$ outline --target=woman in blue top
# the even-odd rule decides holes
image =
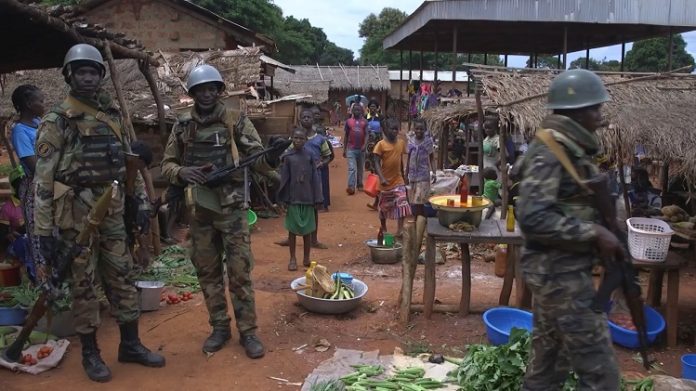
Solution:
[[[14,151],[19,159],[25,174],[18,187],[18,196],[22,203],[26,226],[26,230],[29,241],[29,257],[36,265],[37,278],[41,280],[45,277],[44,272],[45,262],[40,258],[39,251],[38,238],[33,235],[34,227],[33,211],[34,197],[32,189],[32,182],[37,159],[34,148],[37,131],[41,117],[45,111],[43,94],[39,88],[33,85],[21,85],[15,89],[12,95],[12,103],[19,116],[11,130],[11,140]]]

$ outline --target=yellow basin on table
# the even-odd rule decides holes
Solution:
[[[487,198],[480,198],[473,196],[469,196],[466,204],[461,204],[460,199],[460,195],[454,194],[452,195],[444,195],[431,197],[429,201],[432,206],[437,212],[438,219],[441,225],[448,227],[453,223],[463,221],[477,227],[480,225],[482,217],[482,211],[492,204]],[[448,200],[454,200],[454,206],[447,206]]]

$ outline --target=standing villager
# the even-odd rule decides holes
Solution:
[[[606,314],[592,310],[595,293],[591,269],[602,260],[620,259],[624,256],[621,244],[614,234],[598,223],[600,217],[591,197],[562,165],[558,156],[562,153],[566,154],[578,174],[586,181],[599,173],[592,161],[600,146],[595,132],[602,124],[601,105],[610,99],[602,81],[597,75],[587,70],[577,69],[562,73],[554,79],[550,87],[547,107],[554,112],[543,120],[541,126],[560,146],[556,152],[538,138],[532,142],[521,166],[522,177],[517,205],[517,217],[526,241],[521,263],[525,281],[534,296],[534,327],[532,335],[532,352],[522,390],[560,390],[571,368],[579,378],[578,389],[607,390],[619,390],[619,372],[608,331]]]
[[[382,138],[382,131],[383,123],[380,107],[376,100],[371,100],[368,106],[368,112],[366,118],[368,122],[367,125],[367,140],[366,147],[365,170],[369,171],[375,175],[374,159],[373,150],[376,145]],[[367,207],[376,211],[379,197],[378,194],[372,203],[367,203]]]
[[[69,96],[44,117],[39,129],[36,145],[34,232],[39,238],[41,257],[50,263],[58,251],[60,241],[65,245],[73,242],[78,234],[87,224],[79,216],[87,216],[95,201],[118,180],[118,190],[107,215],[98,227],[99,235],[92,241],[91,256],[79,256],[71,265],[74,324],[82,345],[82,364],[89,378],[102,383],[111,379],[111,372],[102,359],[96,340],[96,331],[100,324],[99,307],[95,287],[95,276],[100,276],[113,312],[119,324],[121,340],[117,359],[121,362],[133,362],[152,367],[165,366],[165,358],[150,351],[141,344],[138,334],[139,303],[133,279],[133,261],[127,247],[124,214],[126,198],[123,187],[126,175],[125,155],[131,152],[129,135],[122,126],[120,112],[114,105],[111,98],[101,87],[105,74],[102,56],[94,46],[79,44],[72,47],[66,55],[62,72],[70,88]],[[142,178],[138,175],[136,182],[135,197],[137,212],[136,223],[144,233],[149,229],[149,205]]]
[[[307,138],[305,129],[299,128],[294,131],[292,137],[293,147],[282,156],[281,181],[279,192],[279,200],[287,204],[288,208],[285,221],[285,226],[289,234],[289,244],[290,258],[288,266],[289,271],[297,270],[295,253],[296,245],[296,236],[302,236],[304,247],[303,265],[306,267],[310,266],[310,252],[312,235],[317,229],[317,220],[316,205],[322,202],[322,195],[320,183],[320,176],[316,166],[322,163],[317,162],[315,156],[305,145]],[[303,121],[306,114],[303,111]]]
[[[361,105],[356,104],[352,106],[353,116],[347,120],[344,128],[345,136],[343,155],[348,161],[348,182],[346,191],[349,196],[355,194],[356,186],[359,191],[363,191],[363,178],[364,168],[365,150],[367,138],[367,121],[363,118],[364,111]]]
[[[314,121],[313,129],[315,133],[323,137],[324,141],[330,152],[329,159],[325,164],[321,164],[320,169],[321,181],[323,200],[323,211],[327,212],[330,205],[330,188],[329,165],[335,158],[333,147],[328,139],[327,129],[324,125],[320,107],[314,106],[312,110]],[[323,150],[323,145],[321,147]]]
[[[379,141],[373,150],[376,173],[380,179],[379,196],[379,216],[382,230],[387,233],[386,218],[397,220],[397,228],[396,237],[401,237],[403,230],[404,218],[411,215],[411,209],[408,202],[405,184],[403,158],[407,153],[405,141],[398,138],[399,123],[396,119],[387,120],[387,125],[385,129],[385,139]]]
[[[11,130],[11,140],[14,151],[20,161],[24,174],[19,183],[16,197],[21,201],[26,226],[27,244],[28,242],[26,260],[28,269],[34,271],[30,275],[31,282],[38,283],[36,273],[41,273],[40,279],[45,278],[45,267],[41,266],[37,271],[36,265],[45,265],[45,261],[36,260],[40,255],[38,238],[34,234],[34,203],[33,180],[37,158],[34,147],[36,143],[37,130],[40,123],[40,118],[45,114],[44,95],[39,88],[33,85],[21,85],[14,90],[12,96],[12,103],[19,116]]]
[[[250,274],[253,267],[247,212],[244,207],[249,188],[242,170],[237,171],[227,183],[216,188],[205,187],[208,172],[240,161],[264,148],[256,129],[248,118],[228,111],[220,99],[225,87],[221,74],[211,65],[200,65],[190,72],[187,82],[187,89],[194,102],[192,109],[178,118],[173,128],[166,147],[161,165],[163,176],[173,185],[187,187],[187,204],[191,210],[190,230],[192,238],[192,249],[191,258],[203,291],[213,332],[203,344],[203,352],[214,352],[220,350],[231,337],[230,318],[228,314],[222,263],[226,262],[227,275],[237,328],[240,334],[239,342],[244,348],[249,358],[261,358],[266,351],[256,335],[256,314],[254,292]],[[277,148],[256,160],[250,168],[262,175],[274,170],[277,166],[283,149]],[[287,145],[284,140],[277,140],[282,144]]]

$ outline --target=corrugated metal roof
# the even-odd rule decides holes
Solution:
[[[529,29],[539,29],[559,42],[563,39],[558,37],[559,29],[546,28],[558,25],[574,25],[581,28],[574,33],[585,35],[584,40],[590,45],[595,41],[599,44],[611,39],[621,44],[621,35],[625,33],[629,38],[657,36],[674,27],[676,32],[692,30],[696,29],[696,0],[437,0],[424,2],[405,22],[384,39],[383,44],[385,49],[395,48],[404,49],[414,48],[414,45],[404,45],[403,41],[417,33],[425,34],[426,30],[441,30],[428,32],[450,39],[448,46],[441,39],[436,39],[440,44],[440,51],[451,49],[453,27],[458,27],[460,33],[473,23],[480,27],[476,29],[488,37],[464,35],[459,44],[465,46],[473,41],[483,39],[489,41],[496,40],[496,24],[504,25],[508,28],[517,28],[517,34],[538,38],[538,33]],[[597,35],[612,35],[603,39]]]
[[[389,70],[389,79],[392,81],[405,80],[409,80],[409,70],[403,70],[403,77],[399,76],[401,71],[397,70]],[[452,71],[438,70],[437,75],[437,80],[445,82],[452,82]],[[423,70],[423,76],[422,81],[435,81],[435,70]],[[456,71],[456,82],[467,82],[468,76],[467,72],[463,71]],[[416,80],[420,80],[420,70],[411,70],[411,79]]]

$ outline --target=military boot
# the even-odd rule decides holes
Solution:
[[[138,320],[119,325],[121,340],[118,353],[118,361],[128,363],[138,363],[150,367],[161,367],[165,366],[165,358],[159,354],[153,353],[142,344],[138,335]]]
[[[88,334],[78,334],[82,345],[82,365],[87,375],[92,381],[99,382],[106,382],[110,381],[112,376],[109,369],[101,358],[96,339],[96,331]]]
[[[244,335],[240,336],[240,345],[244,347],[246,353],[249,358],[255,359],[263,357],[265,353],[265,349],[263,345],[256,335]]]
[[[212,332],[210,336],[205,340],[203,347],[203,353],[211,353],[219,351],[227,342],[231,337],[231,331],[229,326],[225,327],[214,327]]]

